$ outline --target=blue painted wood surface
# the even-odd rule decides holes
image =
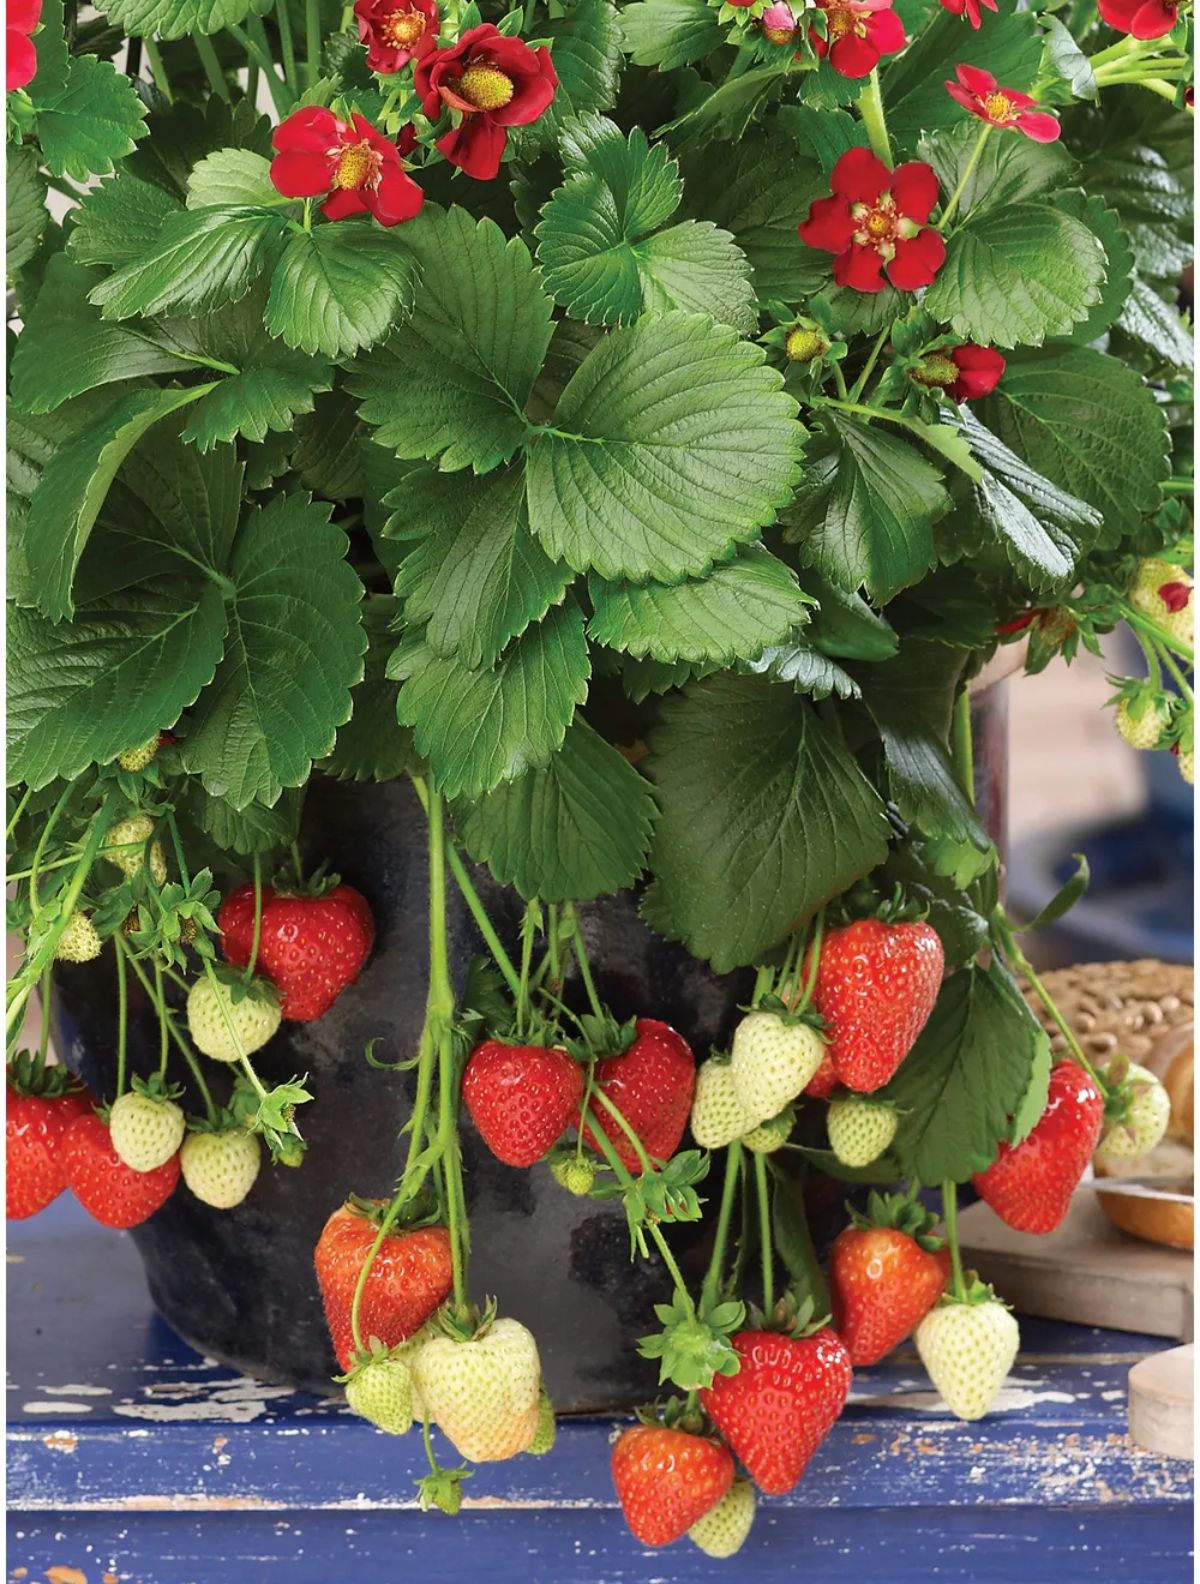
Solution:
[[[849,1406],[791,1496],[763,1503],[751,1540],[734,1562],[714,1563],[686,1543],[658,1553],[640,1548],[624,1529],[607,1472],[614,1418],[567,1421],[553,1454],[477,1470],[457,1521],[417,1511],[411,1481],[424,1470],[419,1437],[386,1438],[349,1414],[343,1405],[244,1378],[194,1354],[153,1314],[130,1240],[98,1229],[65,1199],[34,1222],[9,1226],[9,1577],[23,1584],[214,1584],[354,1584],[367,1577],[461,1580],[484,1575],[531,1584],[617,1584],[747,1577],[825,1584],[868,1575],[880,1584],[935,1580],[979,1584],[1072,1584],[1096,1578],[1175,1584],[1191,1578],[1191,1465],[1137,1450],[1125,1435],[1126,1379],[1131,1362],[1166,1345],[1157,1339],[1033,1321],[1022,1322],[1023,1352],[995,1413],[979,1425],[962,1425],[942,1407],[910,1350],[856,1376]]]

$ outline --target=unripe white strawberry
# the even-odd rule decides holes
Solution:
[[[144,867],[146,860],[146,844],[154,830],[154,822],[148,814],[140,813],[109,827],[101,853],[128,876],[133,877]],[[161,844],[156,839],[149,846],[149,864],[152,877],[156,885],[163,886],[167,877],[167,867]]]
[[[139,772],[145,769],[156,757],[159,745],[159,737],[157,733],[142,745],[125,750],[118,755],[117,762],[121,769],[131,772]]]
[[[701,1148],[713,1150],[722,1148],[751,1129],[758,1119],[748,1116],[739,1101],[730,1063],[709,1057],[697,1070],[690,1121],[693,1138]]]
[[[345,1383],[346,1400],[352,1411],[386,1433],[397,1435],[406,1434],[413,1424],[411,1378],[410,1367],[405,1360],[383,1353],[359,1365]]]
[[[993,1404],[1015,1360],[1019,1344],[1019,1327],[1012,1313],[995,1298],[981,1302],[967,1303],[943,1300],[918,1325],[915,1336],[918,1353],[936,1389],[956,1417],[970,1422],[982,1418]]]
[[[767,1119],[743,1135],[741,1141],[746,1148],[757,1154],[772,1154],[783,1146],[790,1137],[795,1119],[794,1110],[789,1106],[777,1116]]]
[[[539,1426],[541,1372],[537,1346],[533,1335],[515,1319],[497,1319],[468,1340],[456,1340],[443,1333],[430,1338],[418,1351],[413,1368],[414,1378],[428,1414],[462,1456],[477,1462],[501,1461],[527,1450]]]
[[[170,1099],[158,1097],[134,1090],[121,1095],[112,1105],[109,1119],[110,1139],[115,1153],[125,1165],[140,1173],[152,1172],[167,1162],[179,1149],[184,1137],[185,1119],[182,1109]]]
[[[74,909],[55,947],[55,959],[61,961],[79,963],[93,960],[100,954],[102,947],[101,939],[90,917],[78,909]]]
[[[827,1118],[827,1128],[830,1145],[838,1160],[845,1165],[858,1168],[868,1166],[886,1151],[896,1134],[899,1119],[894,1107],[873,1100],[845,1099],[830,1102]]]
[[[687,1531],[688,1537],[703,1553],[714,1558],[727,1559],[740,1550],[750,1532],[755,1517],[756,1499],[754,1488],[749,1479],[738,1476],[724,1497]]]
[[[211,979],[206,975],[192,984],[187,1004],[189,1030],[197,1049],[216,1060],[232,1063],[260,1048],[277,1032],[281,1019],[278,997],[272,986],[262,980],[253,980],[246,995],[235,1002],[231,986],[223,981]]]
[[[803,1090],[821,1064],[825,1046],[817,1030],[806,1023],[790,1024],[773,1011],[754,1011],[743,1018],[734,1035],[730,1065],[736,1093],[751,1126],[776,1115]]]
[[[424,1424],[428,1416],[417,1378],[416,1362],[419,1353],[430,1339],[444,1334],[433,1319],[425,1323],[418,1332],[390,1350],[390,1356],[405,1362],[410,1372],[411,1411],[414,1421]]]
[[[246,1198],[253,1186],[261,1167],[261,1149],[258,1138],[243,1128],[229,1128],[217,1132],[199,1131],[189,1134],[182,1147],[180,1161],[184,1181],[195,1197],[211,1207],[224,1210],[233,1208]]]
[[[1160,558],[1147,558],[1139,564],[1129,591],[1129,601],[1133,607],[1164,627],[1168,619],[1190,609],[1192,602],[1193,580],[1185,568]]]
[[[1180,775],[1187,785],[1194,785],[1194,749],[1181,749],[1177,756],[1177,763]]]
[[[553,1448],[556,1442],[557,1428],[556,1417],[551,1400],[543,1385],[540,1391],[538,1424],[534,1436],[526,1450],[531,1455],[540,1456],[548,1454]]]
[[[1134,699],[1126,697],[1120,700],[1117,706],[1115,720],[1117,731],[1126,743],[1137,750],[1150,750],[1158,747],[1164,733],[1171,724],[1171,710],[1166,704],[1153,700],[1145,700],[1139,713]]]
[[[1143,1066],[1117,1058],[1125,1069],[1121,1082],[1129,1086],[1127,1111],[1107,1124],[1093,1158],[1102,1165],[1143,1155],[1154,1148],[1164,1137],[1170,1117],[1170,1098],[1165,1088],[1153,1073]],[[1111,1065],[1109,1071],[1116,1077]]]

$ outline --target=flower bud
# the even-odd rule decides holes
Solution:
[[[794,15],[789,5],[782,0],[778,0],[765,9],[761,18],[762,35],[773,44],[782,45],[790,44],[797,31]]]
[[[821,356],[829,349],[829,342],[819,329],[802,325],[795,325],[788,331],[785,342],[786,355],[790,361],[805,364],[809,363]]]

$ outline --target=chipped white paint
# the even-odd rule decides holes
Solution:
[[[22,1412],[29,1414],[90,1414],[94,1404],[72,1401],[52,1400],[50,1401],[32,1401],[22,1404]]]
[[[989,1415],[1023,1411],[1043,1403],[1072,1404],[1076,1399],[1073,1394],[1054,1390],[1035,1390],[1029,1385],[1020,1385],[1010,1381],[1002,1388],[989,1410]],[[879,1406],[926,1412],[948,1412],[947,1405],[938,1393],[927,1390],[904,1393],[875,1399],[865,1397],[856,1399],[858,1404]],[[937,1428],[922,1426],[923,1430]]]
[[[165,1423],[193,1421],[217,1421],[240,1424],[249,1423],[266,1413],[272,1400],[294,1396],[292,1388],[268,1385],[249,1377],[241,1376],[214,1384],[189,1381],[157,1382],[145,1389],[149,1401],[116,1403],[112,1407],[113,1413],[122,1417]]]
[[[46,1395],[55,1396],[107,1396],[112,1395],[112,1389],[99,1386],[77,1384],[66,1384],[57,1386],[44,1386],[40,1388]]]

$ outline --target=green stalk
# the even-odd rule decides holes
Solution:
[[[154,966],[155,978],[155,997],[158,1016],[160,1035],[159,1077],[165,1080],[169,1051],[169,1040],[163,993],[161,965],[155,960]]]
[[[890,334],[890,325],[880,332],[872,348],[865,366],[848,394],[847,399],[855,401],[862,395],[868,380],[875,367],[880,353]]]
[[[251,949],[245,971],[245,979],[248,984],[253,979],[258,958],[260,946],[262,921],[262,890],[261,857],[256,852],[253,857],[253,876],[255,909]]]
[[[1013,929],[1002,908],[997,908],[993,918],[993,924],[1001,942],[1004,955],[1011,967],[1025,977],[1065,1040],[1075,1060],[1093,1080],[1103,1095],[1107,1097],[1108,1089],[1084,1051],[1078,1039],[1018,943]]]
[[[965,1298],[966,1288],[958,1239],[957,1222],[957,1191],[955,1183],[947,1181],[942,1184],[943,1211],[947,1244],[950,1252],[952,1271],[952,1290],[955,1297],[960,1299]]]
[[[236,39],[248,56],[263,72],[275,111],[282,119],[288,114],[294,101],[286,84],[282,82],[276,72],[274,63],[266,46],[265,34],[259,21],[259,30],[263,32],[262,43],[240,24],[229,24],[227,31]]]
[[[992,129],[991,123],[985,123],[980,132],[978,138],[957,185],[943,209],[937,224],[938,228],[944,230],[953,215],[980,158],[985,144]]]
[[[39,989],[39,999],[42,1020],[39,1043],[39,1064],[44,1065],[48,1052],[51,1021],[52,975],[51,969],[47,967],[42,976]]]
[[[15,808],[13,814],[6,827],[5,841],[11,836],[25,809],[32,795],[32,788],[27,786]]]
[[[1194,669],[1194,648],[1179,641],[1150,618],[1122,602],[1121,613],[1124,619],[1135,631],[1144,633],[1165,649],[1169,649],[1185,661]]]
[[[306,0],[305,15],[307,86],[311,89],[318,79],[321,43],[320,6],[319,0]]]
[[[951,735],[951,748],[956,771],[963,789],[972,805],[975,801],[974,759],[969,689],[964,686],[955,704]]]
[[[1164,646],[1160,652],[1163,663],[1170,672],[1176,683],[1183,698],[1190,704],[1194,702],[1193,690],[1186,677],[1168,648]]]
[[[41,867],[41,860],[48,845],[50,836],[73,794],[75,789],[74,784],[69,784],[59,797],[41,832],[35,850],[29,875],[30,892],[32,912],[35,917],[40,912],[41,906],[38,894],[37,883]]]
[[[226,103],[230,103],[230,94],[228,85],[211,38],[199,31],[192,35],[196,50],[210,85],[219,99]]]
[[[526,1032],[530,1011],[530,976],[532,961],[534,932],[533,923],[537,906],[536,901],[530,901],[526,903],[521,933],[522,953],[516,1012],[516,1031],[519,1038]]]
[[[801,995],[795,1006],[790,1009],[793,1015],[803,1012],[810,1004],[818,973],[823,940],[825,911],[823,907],[817,914],[809,957],[809,970],[802,987]]]
[[[763,1301],[764,1314],[769,1316],[774,1306],[773,1242],[772,1235],[770,1201],[765,1157],[762,1153],[754,1152],[754,1166],[759,1218],[759,1229],[762,1263]]]
[[[446,1211],[450,1239],[456,1307],[465,1308],[467,1300],[465,1257],[465,1212],[457,1134],[458,1088],[453,1045],[454,998],[449,975],[446,921],[446,876],[443,801],[441,793],[431,791],[429,801],[429,941],[430,967],[427,1025],[438,1053],[439,1083],[439,1115],[438,1132],[446,1178]]]
[[[571,934],[574,944],[577,964],[593,1014],[598,1018],[603,1018],[604,1010],[597,993],[583,939],[575,905],[571,903],[569,907]]]
[[[1142,47],[1142,41],[1134,39],[1131,34],[1123,38],[1092,56],[1088,57],[1088,63],[1094,72],[1109,62],[1127,55],[1138,53]]]
[[[118,993],[117,1073],[115,1098],[119,1099],[125,1091],[127,1047],[128,1004],[125,955],[119,951],[115,953]]]
[[[654,1174],[654,1168],[640,1138],[624,1116],[620,1109],[602,1089],[596,1087],[593,1097],[617,1122],[629,1141],[638,1158],[642,1174],[649,1175]],[[592,1131],[597,1138],[606,1137],[593,1118],[594,1123]]]
[[[170,106],[174,104],[174,97],[169,78],[163,62],[157,41],[147,37],[143,40],[144,52],[155,84]]]
[[[873,152],[891,169],[895,163],[886,126],[879,81],[878,70],[873,70],[857,102],[857,108],[866,130]]]
[[[797,1193],[795,1200],[795,1226],[799,1235],[809,1292],[814,1308],[814,1314],[818,1316],[830,1314],[830,1305],[828,1291],[816,1252],[808,1222],[806,1207],[802,1190]]]
[[[216,1120],[217,1110],[199,1064],[189,1044],[176,1027],[170,1010],[161,999],[158,1003],[161,1015],[166,1021],[169,1033],[186,1061],[202,1097],[207,1118],[211,1122]],[[119,931],[113,938],[116,951],[127,957],[128,963],[150,1000],[155,1000],[154,990],[136,958],[131,954]]]
[[[740,1140],[736,1140],[726,1149],[725,1173],[713,1248],[701,1293],[701,1312],[706,1312],[714,1303],[719,1292],[737,1184],[741,1173],[743,1147]]]
[[[681,1272],[660,1227],[653,1221],[648,1221],[646,1225],[666,1266],[676,1290],[690,1317],[695,1317],[696,1309]],[[617,1154],[611,1142],[598,1125],[597,1119],[593,1115],[590,1119],[592,1124],[592,1131],[610,1168],[627,1193],[636,1189],[636,1184]],[[606,1098],[598,1088],[594,1093],[594,1097],[606,1102]],[[620,1113],[609,1103],[609,1108],[620,1118]]]
[[[298,84],[298,77],[292,24],[288,0],[276,0],[275,11],[277,25],[279,33],[284,75],[289,86],[294,92]]]

